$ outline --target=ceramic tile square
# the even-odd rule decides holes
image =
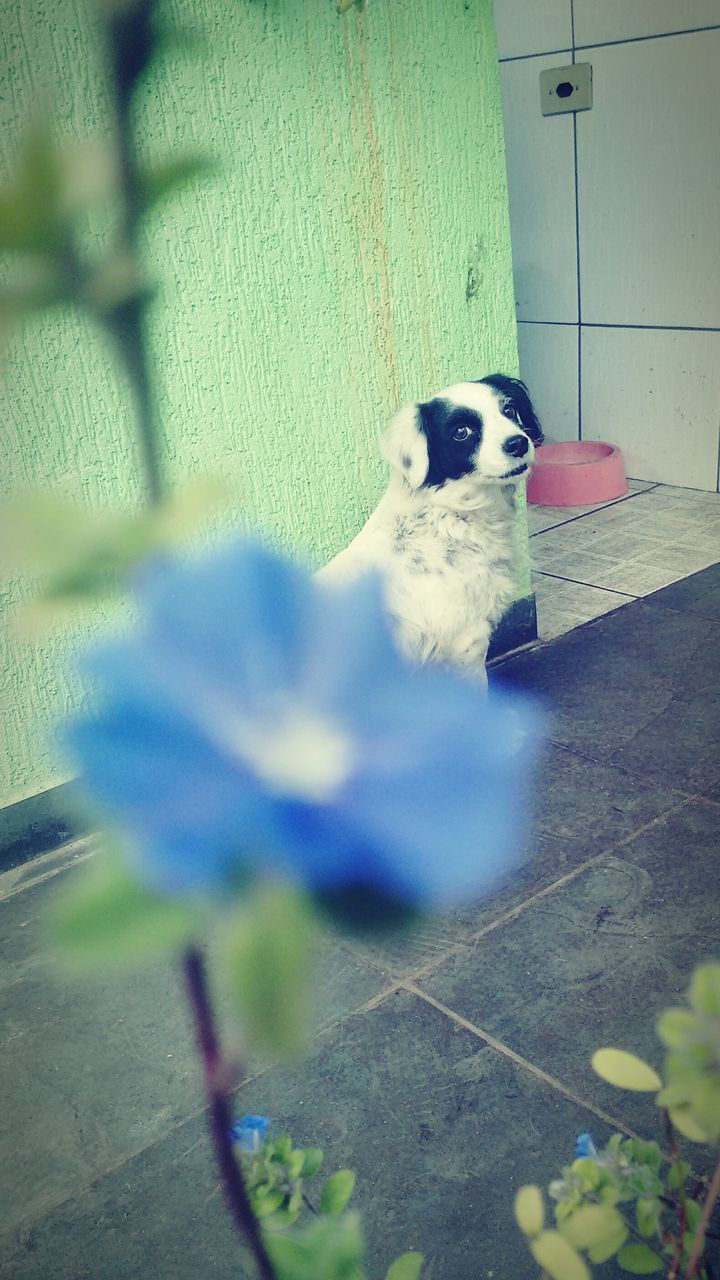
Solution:
[[[641,597],[670,584],[682,575],[682,570],[662,567],[658,567],[654,564],[634,561],[618,565],[605,573],[598,574],[595,580],[596,584],[618,591]]]
[[[587,620],[582,616],[556,609],[550,604],[544,605],[540,604],[538,608],[538,635],[540,640],[547,642],[571,631],[580,626]]]
[[[575,46],[645,37],[720,24],[720,0],[625,0],[574,0]]]
[[[569,551],[556,557],[551,563],[545,566],[547,571],[557,575],[563,580],[569,579],[579,583],[594,586],[598,584],[604,585],[606,576],[617,568],[617,558],[603,558],[580,549],[574,554]]]
[[[634,563],[638,565],[642,564],[655,565],[660,561],[663,569],[673,573],[675,578],[679,576],[688,576],[715,563],[716,557],[712,550],[704,550],[684,545],[664,545],[660,553],[656,550],[651,551],[637,557]]]
[[[527,508],[527,516],[528,530],[531,537],[538,532],[557,526],[568,518],[565,509],[548,507],[541,507],[529,504]]]
[[[533,5],[528,5],[527,0],[494,0],[494,12],[499,58],[508,58],[565,49],[572,44],[571,0],[534,0]]]
[[[611,440],[622,448],[628,468],[653,480],[683,479],[689,485],[714,491],[717,481],[719,431],[717,406],[720,399],[720,333],[698,333],[640,330],[583,328],[582,365],[583,437],[589,440]],[[653,505],[654,490],[633,499],[633,503]]]
[[[720,622],[697,613],[676,612],[637,600],[605,617],[587,623],[581,632],[569,634],[527,656],[519,655],[502,667],[502,682],[551,702],[554,740],[569,747],[635,770],[683,790],[703,794],[720,781],[720,676],[717,663],[720,652]],[[642,580],[627,582],[625,588],[609,577],[607,587],[645,592],[652,583],[650,566],[632,566],[644,570]],[[703,571],[713,584],[715,568]],[[702,574],[695,591],[703,592]]]
[[[199,1086],[196,1057],[180,972],[175,964],[158,959],[130,975],[126,967],[74,980],[60,967],[47,936],[47,915],[52,901],[84,868],[76,865],[56,876],[30,885],[0,903],[0,964],[5,978],[0,987],[0,1024],[5,1029],[3,1048],[3,1107],[0,1113],[0,1195],[4,1231],[19,1229],[22,1223],[163,1136],[197,1107]],[[345,943],[329,937],[320,949],[314,1025],[324,1026],[366,1002],[388,983],[377,968],[362,962]],[[18,885],[9,871],[0,884]]]
[[[520,375],[527,385],[548,442],[578,440],[578,331],[577,326],[518,323],[518,342]]]
[[[593,65],[593,110],[577,113],[578,193],[580,216],[580,263],[583,321],[587,323],[702,327],[720,325],[720,238],[717,234],[715,212],[720,204],[720,155],[713,142],[720,113],[720,29],[682,36],[592,49],[587,54]],[[632,473],[648,479],[649,473],[630,456],[627,462]],[[684,433],[692,419],[681,414],[675,420],[675,431]],[[676,376],[679,393],[688,391],[688,379]],[[605,438],[612,438],[612,419],[605,419]],[[642,365],[635,376],[643,387]],[[704,368],[718,369],[717,359]],[[701,488],[704,481],[686,481]],[[649,478],[671,479],[656,473]]]
[[[660,1135],[655,1099],[617,1090],[595,1078],[590,1063],[592,1053],[601,1043],[623,1046],[656,1063],[663,1059],[654,1024],[662,1008],[680,1003],[695,964],[715,957],[720,940],[720,919],[716,906],[720,889],[720,865],[715,855],[720,834],[720,813],[711,806],[689,804],[636,837],[615,856],[602,861],[498,930],[479,940],[474,951],[453,956],[420,984],[434,996],[600,1106],[621,1114],[625,1122],[645,1136]]]
[[[569,612],[585,621],[598,617],[627,603],[627,597],[616,593],[573,581],[568,581],[558,585],[558,591],[551,596],[552,607],[564,612]]]
[[[518,320],[559,321],[578,322],[577,291],[574,153],[572,119],[570,114],[547,118],[540,115],[539,76],[541,69],[562,64],[571,57],[569,53],[500,64],[504,119],[515,296]]]

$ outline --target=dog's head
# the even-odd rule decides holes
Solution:
[[[382,443],[383,456],[412,489],[425,489],[441,505],[460,510],[470,509],[482,500],[484,486],[514,484],[528,471],[534,456],[534,447],[543,442],[542,430],[524,383],[506,375],[494,374],[475,382],[459,383],[449,387],[428,401],[406,406],[389,424]]]

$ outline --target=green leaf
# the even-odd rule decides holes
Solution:
[[[272,1158],[284,1164],[288,1162],[292,1153],[292,1145],[291,1138],[287,1135],[280,1135],[275,1141],[273,1145]]]
[[[592,1058],[593,1069],[603,1079],[617,1087],[640,1092],[654,1092],[662,1088],[662,1081],[653,1068],[641,1059],[625,1051],[612,1048],[604,1048],[596,1051]]]
[[[648,1237],[654,1234],[658,1231],[661,1209],[661,1203],[657,1197],[639,1197],[636,1203],[636,1221],[638,1230],[641,1235]]]
[[[657,1033],[662,1042],[670,1049],[681,1049],[697,1041],[702,1035],[702,1029],[696,1016],[689,1010],[680,1007],[666,1009],[660,1016],[657,1023]]]
[[[669,1114],[672,1124],[680,1133],[691,1141],[698,1143],[708,1143],[708,1135],[697,1123],[688,1107],[670,1108]]]
[[[302,1169],[302,1174],[305,1179],[313,1177],[319,1170],[323,1162],[324,1156],[323,1150],[310,1148],[304,1151],[304,1159]]]
[[[603,1240],[589,1247],[588,1256],[591,1262],[599,1264],[614,1256],[623,1245],[629,1233],[629,1228],[618,1213],[618,1224],[615,1230]]]
[[[273,1214],[282,1205],[285,1198],[284,1192],[280,1189],[267,1189],[263,1194],[260,1188],[253,1198],[253,1208],[256,1215],[259,1219],[263,1219]]]
[[[386,1274],[385,1280],[419,1280],[424,1260],[423,1254],[416,1252],[407,1252],[396,1259],[391,1265]]]
[[[701,1206],[693,1199],[687,1197],[685,1205],[687,1221],[690,1231],[695,1232],[699,1224],[702,1214]]]
[[[542,1193],[536,1185],[525,1185],[519,1189],[515,1197],[514,1210],[516,1221],[521,1231],[527,1236],[535,1236],[543,1230],[545,1214]]]
[[[546,1230],[530,1242],[530,1249],[539,1266],[554,1280],[591,1280],[590,1273],[581,1256],[569,1242],[557,1231]]]
[[[178,950],[193,937],[198,921],[195,909],[185,901],[162,898],[151,893],[130,870],[116,850],[98,852],[92,864],[76,868],[64,894],[55,905],[50,916],[50,924],[55,938],[65,958],[75,966],[85,969],[101,965],[135,964],[164,952]]]
[[[624,1223],[616,1209],[605,1205],[585,1205],[580,1207],[562,1223],[561,1234],[577,1249],[588,1249],[618,1235]]]
[[[630,1273],[638,1275],[652,1274],[663,1269],[663,1260],[644,1243],[627,1245],[618,1253],[618,1262],[621,1268]]]
[[[46,602],[72,602],[103,597],[123,587],[131,570],[146,556],[175,547],[188,533],[204,521],[223,496],[222,485],[206,481],[193,486],[178,497],[149,511],[93,513],[51,494],[33,494],[5,503],[0,510],[0,541],[3,562],[10,570],[29,574],[41,581],[40,598]]]
[[[720,1135],[720,1075],[708,1075],[699,1084],[693,1095],[690,1105],[693,1119],[701,1130],[707,1134],[707,1141],[714,1142]]]
[[[693,973],[689,993],[690,1004],[696,1013],[713,1017],[720,1017],[720,964],[714,963],[709,963],[698,966]]]
[[[583,1190],[592,1190],[598,1187],[600,1180],[600,1171],[595,1161],[590,1157],[579,1157],[572,1164],[572,1171],[579,1180]]]
[[[631,1139],[628,1143],[626,1149],[634,1162],[648,1167],[657,1173],[662,1163],[662,1153],[658,1143],[653,1140],[649,1141],[638,1139]]]
[[[349,1212],[341,1217],[326,1217],[316,1220],[303,1230],[290,1234],[271,1235],[266,1238],[266,1243],[278,1280],[357,1280],[357,1267],[361,1261],[363,1244],[359,1215]]]
[[[58,249],[66,233],[67,222],[62,209],[62,168],[53,140],[49,120],[39,120],[28,132],[20,158],[14,183],[0,191],[0,251],[29,251],[37,253],[51,253]]]
[[[206,176],[217,167],[205,157],[197,155],[185,155],[141,170],[139,181],[141,209],[144,213],[172,193],[181,186]]]
[[[346,1207],[353,1191],[356,1177],[353,1171],[345,1169],[335,1173],[328,1178],[323,1187],[320,1203],[320,1209],[323,1214],[334,1216],[341,1214]]]
[[[252,1042],[286,1058],[298,1054],[307,1035],[310,1018],[310,992],[314,953],[314,919],[307,900],[288,884],[256,884],[218,934],[219,962],[222,968],[222,979]]]
[[[671,1190],[678,1190],[685,1185],[691,1171],[691,1166],[685,1161],[680,1159],[672,1164],[667,1174],[666,1181],[667,1188]]]
[[[287,1167],[289,1177],[293,1182],[300,1177],[302,1173],[304,1165],[304,1152],[300,1150],[292,1151]]]
[[[662,1108],[669,1109],[685,1106],[692,1098],[699,1077],[694,1073],[688,1073],[684,1078],[680,1078],[664,1087],[656,1096],[656,1104]]]

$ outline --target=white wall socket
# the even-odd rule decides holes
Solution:
[[[542,115],[549,115],[590,109],[592,105],[592,63],[580,63],[567,66],[547,69],[540,73],[540,93]]]

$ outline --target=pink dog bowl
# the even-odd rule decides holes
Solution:
[[[537,449],[527,488],[527,501],[537,505],[562,506],[578,506],[606,502],[624,495],[627,491],[626,471],[621,450],[613,444],[590,441],[545,444]]]

